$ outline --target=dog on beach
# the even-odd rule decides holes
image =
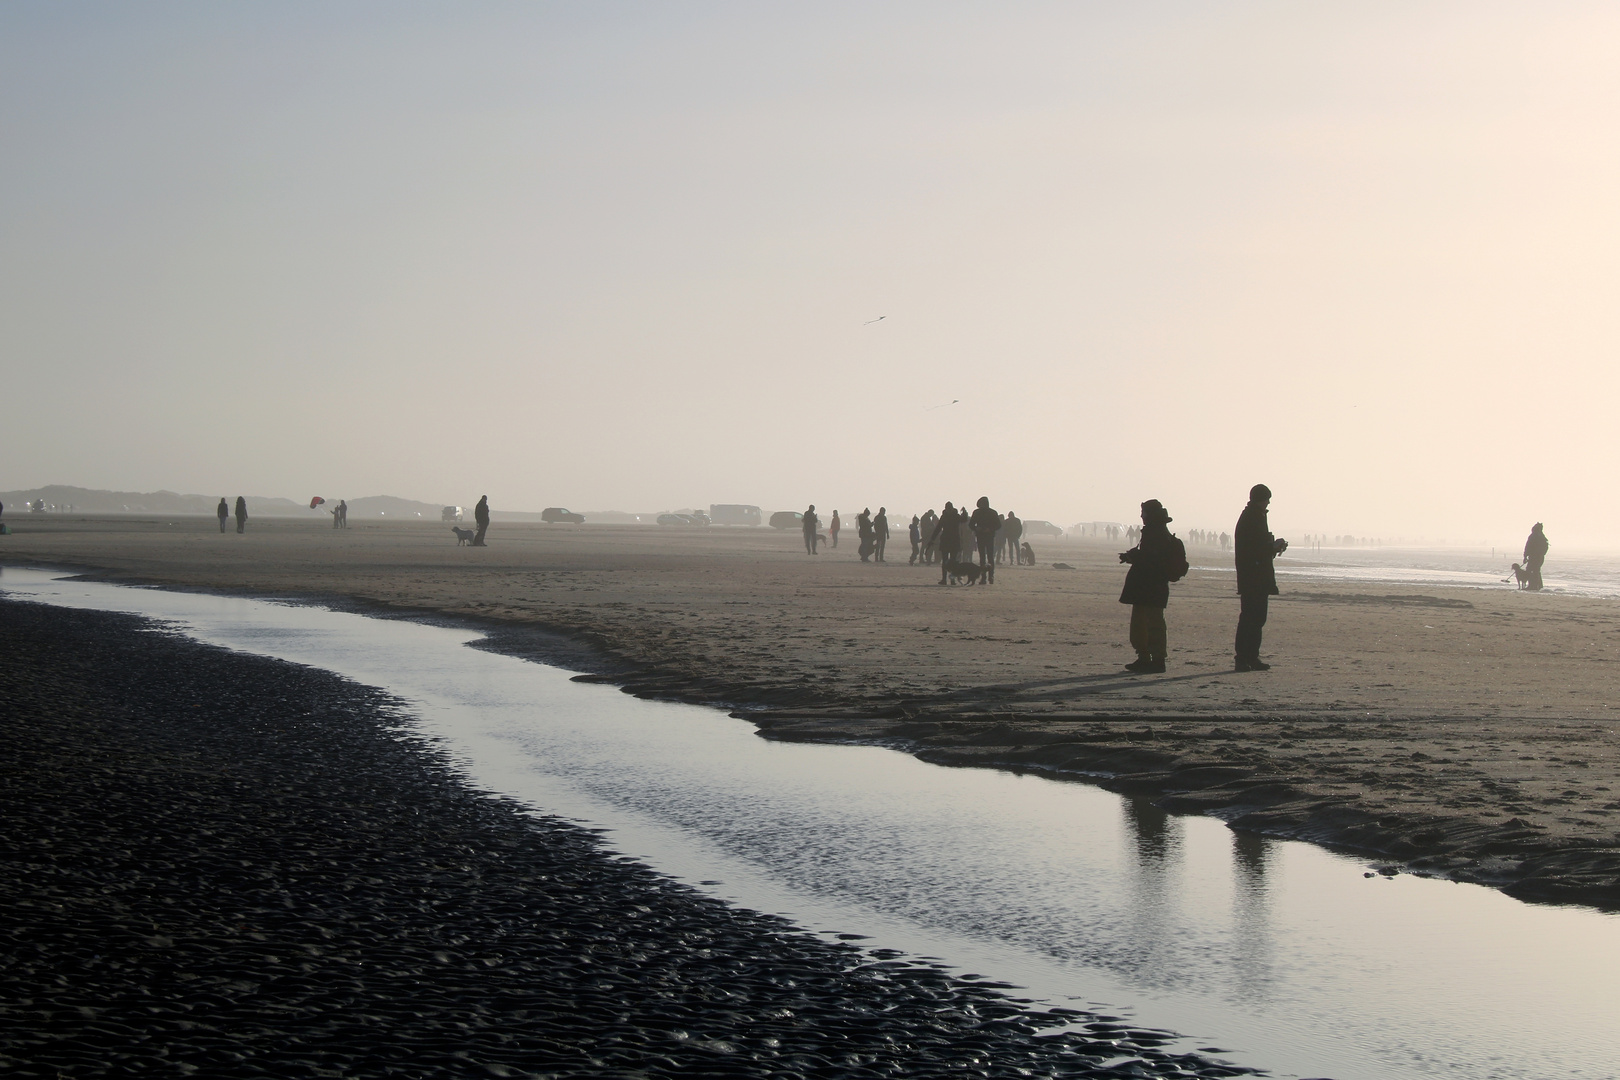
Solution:
[[[1526,570],[1518,563],[1513,563],[1511,566],[1514,579],[1516,579],[1518,588],[1524,590],[1529,588],[1530,580],[1530,573]],[[1510,579],[1502,579],[1505,582]]]
[[[1018,565],[1024,565],[1031,566],[1035,565],[1035,555],[1030,544],[1028,541],[1021,543],[1018,553]]]
[[[988,581],[988,573],[986,568],[982,568],[973,562],[956,562],[947,564],[943,569],[953,585],[965,579],[969,586]]]
[[[452,532],[456,535],[458,546],[463,546],[472,542],[476,535],[474,530],[460,528],[452,526]]]

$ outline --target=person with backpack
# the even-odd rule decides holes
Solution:
[[[1139,545],[1119,554],[1120,561],[1130,565],[1120,599],[1121,603],[1131,605],[1130,644],[1137,654],[1137,660],[1125,666],[1127,670],[1141,674],[1162,673],[1166,670],[1167,634],[1164,611],[1168,604],[1169,584],[1181,580],[1189,570],[1184,544],[1167,529],[1172,519],[1160,501],[1153,498],[1141,504],[1142,526]]]

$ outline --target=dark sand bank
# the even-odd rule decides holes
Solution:
[[[0,600],[0,720],[5,740],[0,889],[5,959],[0,988],[0,1069],[17,1076],[197,1075],[202,1076],[1004,1076],[1235,1075],[1238,1070],[1160,1051],[1164,1038],[1084,1015],[1032,1012],[998,990],[798,932],[780,919],[729,907],[604,851],[590,832],[467,789],[434,750],[400,731],[402,717],[387,696],[322,672],[188,642],[129,617]]]

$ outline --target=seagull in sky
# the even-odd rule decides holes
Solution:
[[[947,407],[958,403],[960,399],[953,399],[953,401],[927,408],[925,411],[933,411],[939,408]]]
[[[870,325],[876,322],[886,319],[886,316],[880,316],[877,318],[863,323],[863,325]]]

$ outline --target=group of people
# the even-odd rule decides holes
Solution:
[[[1143,674],[1164,672],[1167,655],[1167,632],[1165,617],[1170,584],[1180,580],[1189,570],[1184,543],[1167,530],[1172,519],[1160,500],[1142,502],[1139,545],[1119,554],[1120,561],[1130,565],[1119,602],[1131,606],[1130,643],[1138,658],[1125,666],[1130,671]],[[1270,596],[1278,593],[1273,560],[1287,549],[1288,541],[1274,537],[1269,530],[1268,509],[1272,494],[1267,486],[1260,483],[1251,488],[1248,502],[1238,520],[1232,536],[1240,607],[1234,650],[1236,671],[1266,671],[1271,666],[1259,659],[1263,628],[1267,620]]]
[[[248,515],[245,497],[239,495],[236,500],[234,512],[235,516],[237,533],[245,533]],[[224,496],[221,498],[216,509],[220,532],[225,533],[227,521],[231,516],[232,512]]]
[[[993,581],[994,566],[1000,562],[1021,563],[1028,546],[1021,544],[1023,525],[1013,512],[1002,515],[990,507],[988,497],[981,497],[973,511],[958,510],[950,501],[938,515],[931,509],[921,516],[913,516],[908,529],[911,552],[908,565],[940,563],[942,585],[947,583],[950,567],[973,561],[975,553],[987,580]],[[874,515],[867,507],[855,518],[859,542],[858,554],[862,562],[885,562],[885,546],[891,535],[885,506]],[[820,518],[813,503],[800,516],[806,554],[817,555],[822,538]],[[839,511],[833,511],[825,539],[830,547],[836,549],[843,523]]]
[[[856,516],[856,526],[859,544],[857,552],[861,562],[885,562],[885,552],[890,533],[886,507],[881,506],[875,517],[868,506]],[[820,522],[813,503],[802,516],[802,526],[807,552],[813,555],[819,553],[818,546],[823,538],[820,532]],[[831,548],[837,548],[843,520],[835,508],[829,523],[827,539]]]

